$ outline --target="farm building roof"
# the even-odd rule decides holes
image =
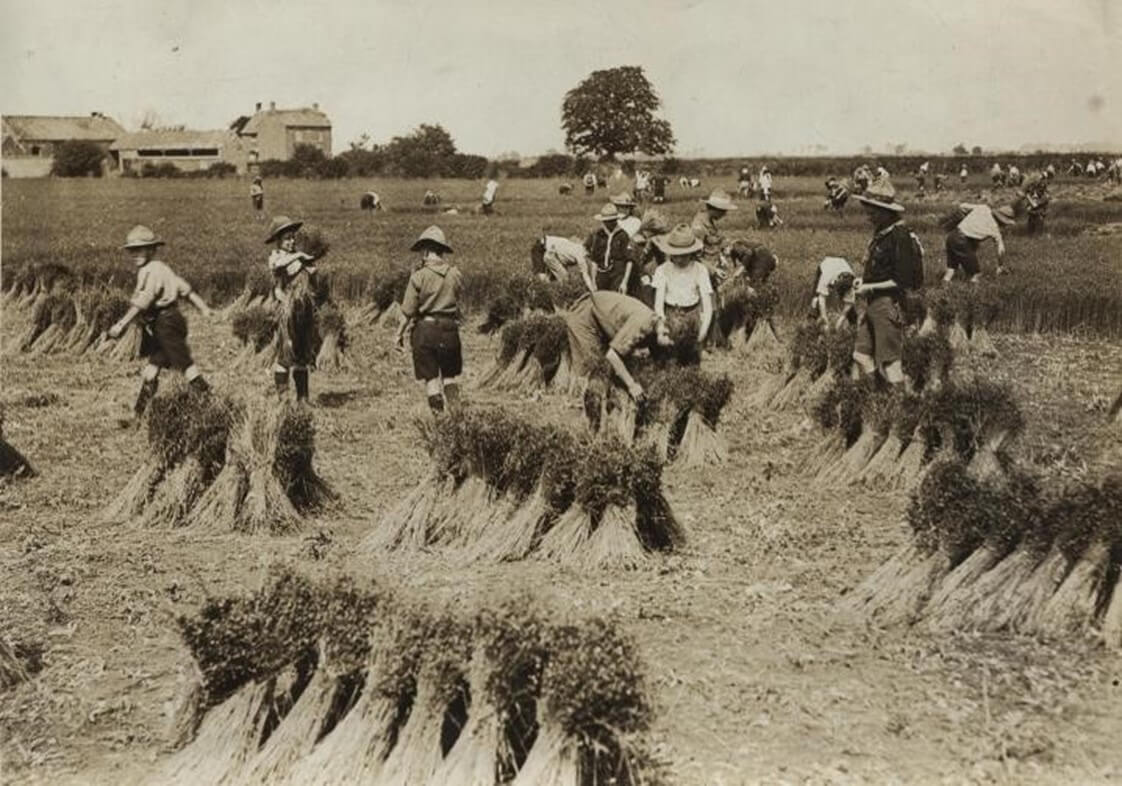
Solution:
[[[234,143],[237,139],[232,132],[224,130],[150,130],[124,134],[117,138],[109,148],[114,151],[175,148],[180,149],[207,148],[215,148]]]
[[[331,123],[326,114],[316,109],[306,108],[299,109],[263,110],[255,113],[242,129],[241,133],[250,135],[257,134],[261,125],[268,120],[276,120],[289,127],[310,127],[331,128]]]
[[[126,132],[113,118],[97,113],[86,116],[41,116],[3,115],[3,122],[9,132],[21,141],[62,141],[73,140],[96,141],[112,141]]]

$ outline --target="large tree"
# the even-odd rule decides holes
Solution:
[[[610,159],[618,155],[639,152],[651,155],[659,155],[672,152],[675,141],[669,122],[654,115],[662,103],[640,66],[623,66],[617,68],[595,71],[565,95],[562,107],[562,123],[566,136],[566,146],[577,156],[589,154]]]

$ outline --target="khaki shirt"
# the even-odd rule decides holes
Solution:
[[[458,299],[462,284],[462,275],[458,268],[444,262],[437,263],[427,262],[412,274],[408,283],[401,308],[407,318],[416,319],[432,316],[458,317]]]
[[[186,297],[191,294],[192,288],[187,282],[172,271],[163,261],[151,260],[137,270],[137,286],[130,303],[141,311],[148,311],[152,309],[160,309],[173,305],[182,297]]]

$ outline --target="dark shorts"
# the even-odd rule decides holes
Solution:
[[[661,357],[674,359],[679,365],[699,365],[701,361],[701,347],[698,342],[697,335],[701,321],[701,302],[689,308],[666,305],[665,310],[668,332],[673,343],[672,347],[657,347],[656,354]]]
[[[263,210],[264,199],[263,195],[255,195],[251,197],[253,207],[257,210]]]
[[[946,238],[946,264],[949,269],[961,269],[967,276],[971,278],[981,272],[978,260],[978,252],[979,242],[965,236],[961,231],[956,228],[949,233]]]
[[[412,334],[412,349],[415,378],[424,381],[440,378],[450,378],[459,376],[462,372],[463,360],[458,325],[455,320],[448,318],[422,318],[416,322]]]
[[[187,342],[187,323],[180,310],[174,305],[156,312],[153,317],[145,319],[143,323],[140,355],[157,367],[184,371],[194,363]]]
[[[854,347],[855,354],[861,354],[873,357],[878,366],[882,367],[897,361],[901,360],[904,324],[902,314],[898,304],[892,296],[882,295],[869,301],[863,316],[859,319]]]

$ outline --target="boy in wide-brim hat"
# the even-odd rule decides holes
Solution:
[[[629,294],[634,285],[631,276],[633,265],[630,250],[630,235],[620,225],[622,215],[614,203],[609,202],[603,206],[600,212],[593,218],[602,224],[586,238],[585,245],[592,281],[596,290],[606,290]]]
[[[713,288],[707,268],[697,260],[704,246],[695,236],[688,225],[680,224],[668,233],[654,237],[652,241],[667,259],[655,271],[652,282],[655,294],[654,311],[659,318],[666,321],[670,335],[674,340],[677,360],[684,365],[698,365],[701,359],[700,346],[708,332],[713,318]]]
[[[295,386],[297,401],[308,401],[310,396],[310,370],[314,365],[317,340],[314,316],[314,300],[315,278],[317,271],[314,257],[296,249],[297,233],[305,222],[280,215],[273,218],[265,243],[275,245],[268,258],[268,268],[274,280],[273,299],[276,305],[277,319],[275,352],[273,369],[275,390],[280,397],[286,395],[290,375]],[[302,273],[306,276],[306,289],[302,284],[300,293],[293,290]]]
[[[213,315],[209,307],[184,279],[175,274],[169,266],[154,257],[158,248],[165,244],[148,228],[139,224],[128,233],[123,249],[132,254],[137,270],[137,285],[126,314],[106,332],[113,339],[119,338],[130,323],[139,316],[143,323],[140,353],[148,361],[142,372],[142,385],[133,409],[138,423],[158,386],[160,369],[169,368],[183,372],[191,388],[201,392],[209,391],[209,387],[193,360],[187,341],[187,323],[178,307],[178,300],[186,298],[209,319]]]
[[[887,178],[880,178],[855,198],[865,207],[874,234],[866,253],[863,279],[854,287],[855,294],[865,298],[866,307],[858,322],[853,355],[855,365],[859,373],[867,376],[878,372],[893,387],[899,389],[904,381],[901,359],[904,325],[903,299],[910,292],[923,287],[923,250],[918,238],[901,220],[905,207],[895,201],[895,191]]]
[[[421,254],[421,264],[410,277],[401,307],[405,319],[400,323],[394,343],[403,349],[405,333],[411,330],[411,338],[414,373],[417,380],[424,382],[428,403],[434,414],[458,407],[460,394],[459,379],[463,369],[462,349],[459,333],[459,316],[458,303],[462,286],[462,277],[458,268],[445,261],[444,257],[454,252],[440,227],[430,225],[411,246],[411,250]]]

